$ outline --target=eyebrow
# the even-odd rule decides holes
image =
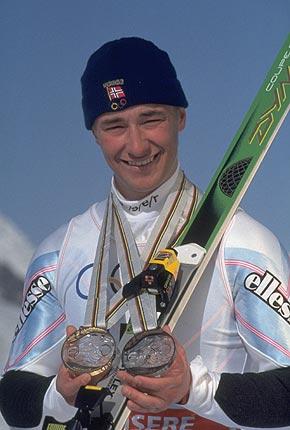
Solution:
[[[148,111],[142,112],[140,115],[140,117],[147,117],[145,118],[157,115],[165,115],[165,112],[161,110],[150,110]]]
[[[113,117],[115,118],[111,118],[105,119],[103,120],[100,125],[104,126],[108,126],[113,125],[117,123],[123,122],[123,119],[120,117]]]
[[[103,119],[100,125],[106,127],[118,124],[124,122],[124,119],[121,117],[115,116],[117,117],[111,118]],[[150,110],[143,112],[140,113],[140,118],[148,118],[153,117],[157,115],[165,115],[165,113],[164,111],[160,109],[156,110],[157,109],[154,109]]]

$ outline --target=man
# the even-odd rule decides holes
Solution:
[[[118,286],[130,278],[127,267],[122,261],[126,239],[131,238],[130,252],[137,249],[138,256],[129,261],[135,267],[142,267],[154,250],[157,236],[163,246],[170,246],[184,228],[200,197],[198,189],[186,179],[178,164],[178,136],[185,126],[187,101],[168,55],[153,44],[140,38],[124,38],[104,45],[91,56],[82,78],[83,107],[86,127],[92,131],[114,176],[108,201],[94,204],[89,210],[55,232],[40,245],[27,272],[23,305],[7,365],[7,371],[0,385],[1,410],[10,426],[42,429],[45,417],[52,417],[61,422],[69,421],[76,414],[75,401],[79,389],[92,381],[89,373],[75,375],[61,362],[61,349],[66,336],[89,320],[91,298],[106,305],[118,294]],[[274,235],[239,209],[233,219],[217,251],[174,332],[176,343],[176,356],[170,368],[160,377],[133,376],[123,371],[118,374],[123,383],[123,393],[132,412],[128,425],[129,429],[218,429],[237,427],[236,423],[250,426],[285,425],[290,423],[284,415],[282,420],[252,409],[257,416],[248,416],[245,409],[254,403],[247,400],[253,386],[264,387],[265,377],[279,382],[279,369],[264,375],[233,375],[242,372],[255,372],[287,366],[290,362],[286,291],[290,271],[289,260]],[[106,288],[95,291],[89,284],[97,269],[104,276]],[[124,315],[121,322],[113,326],[111,332],[118,343],[129,316]],[[262,285],[275,295],[269,304],[254,292]],[[94,319],[102,321],[102,307],[96,305]],[[236,399],[245,408],[242,412],[235,404]],[[261,392],[256,394],[261,405]],[[227,398],[229,388],[233,397]]]

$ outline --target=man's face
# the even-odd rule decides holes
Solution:
[[[93,125],[92,130],[108,164],[114,172],[116,186],[123,196],[130,200],[141,199],[153,191],[168,179],[174,172],[177,166],[178,133],[185,127],[185,109],[171,106],[152,104],[145,104],[132,107],[120,112],[106,113],[97,118]]]

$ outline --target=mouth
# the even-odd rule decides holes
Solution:
[[[121,161],[130,166],[137,167],[142,167],[147,166],[149,165],[159,157],[160,153],[158,153],[156,154],[151,156],[145,159],[141,160],[123,160]]]

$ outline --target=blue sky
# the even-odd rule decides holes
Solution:
[[[80,77],[88,57],[95,49],[106,41],[124,36],[135,35],[150,39],[170,54],[189,101],[187,129],[181,135],[180,150],[181,164],[190,178],[204,190],[255,96],[268,70],[290,29],[290,0],[154,0],[103,1],[95,0],[26,0],[22,2],[11,0],[2,0],[0,33],[1,53],[0,75],[1,79],[0,118],[1,126],[0,189],[0,212],[8,216],[37,244],[52,231],[75,215],[83,211],[92,203],[105,197],[108,190],[111,175],[91,135],[84,127],[80,101]],[[242,203],[243,207],[252,215],[271,228],[290,251],[290,201],[289,196],[290,174],[290,117],[288,116]]]

